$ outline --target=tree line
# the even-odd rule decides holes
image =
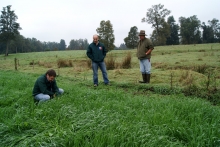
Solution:
[[[208,20],[208,25],[204,22],[202,22],[198,19],[196,15],[195,15],[188,17],[179,17],[178,22],[179,20],[179,24],[176,23],[176,21],[173,16],[169,16],[171,12],[171,11],[165,8],[164,9],[164,5],[158,4],[159,5],[154,5],[150,8],[147,10],[146,17],[142,18],[142,22],[145,22],[151,25],[153,29],[152,33],[150,34],[150,38],[155,46],[164,45],[169,45],[188,44],[211,43],[213,43],[220,42],[220,24],[218,19],[213,18],[212,20]],[[132,26],[130,30],[127,37],[125,38],[124,39],[125,45],[129,48],[135,48],[139,39],[138,36],[138,29],[136,26]],[[168,17],[167,19],[166,21],[166,17]]]
[[[151,8],[147,9],[146,17],[144,17],[141,21],[149,24],[152,26],[153,30],[149,37],[152,41],[155,46],[164,45],[192,44],[203,43],[213,43],[220,42],[220,25],[219,20],[215,19],[209,20],[207,24],[199,20],[196,15],[188,17],[178,17],[179,25],[176,21],[172,15],[170,16],[171,11],[165,8],[161,3],[157,5],[153,5]],[[26,38],[18,32],[22,29],[16,21],[18,18],[14,11],[11,9],[11,5],[8,6],[4,7],[0,18],[0,54],[5,52],[6,57],[10,53],[17,53],[47,51],[62,50],[66,50],[87,49],[89,44],[87,39],[72,39],[67,47],[64,39],[61,39],[59,43],[57,42],[44,42],[40,41],[35,38]],[[118,48],[114,44],[115,38],[114,33],[113,26],[109,20],[106,21],[102,20],[99,27],[96,30],[100,41],[103,42],[108,50],[119,49],[131,49],[136,48],[137,44],[139,40],[138,33],[139,35],[138,28],[135,26],[131,27],[127,37],[124,38],[124,42]]]

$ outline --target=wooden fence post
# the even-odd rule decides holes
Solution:
[[[34,70],[34,60],[32,61],[33,67]]]
[[[61,75],[60,74],[60,67],[58,67],[58,72],[57,76]]]
[[[15,63],[15,70],[17,70],[17,58],[14,59]]]
[[[171,87],[170,87],[172,91],[173,87],[173,73],[171,71],[171,80],[170,78],[171,82],[170,80]]]

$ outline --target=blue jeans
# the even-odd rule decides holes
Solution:
[[[150,74],[151,72],[151,64],[150,59],[142,59],[144,60],[140,60],[140,70],[142,74]]]
[[[109,82],[107,74],[106,66],[104,60],[103,62],[99,62],[97,63],[92,61],[93,76],[93,83],[98,85],[98,67],[99,67],[102,73],[103,79],[105,84],[108,84]]]
[[[35,95],[34,98],[36,100],[40,102],[41,102],[45,101],[50,100],[50,96],[47,94],[40,93],[40,94]],[[64,90],[60,88],[59,89],[59,94],[63,94],[64,92]]]

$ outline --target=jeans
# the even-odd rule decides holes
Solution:
[[[93,62],[92,61],[93,76],[93,83],[98,85],[98,67],[99,67],[102,73],[103,79],[105,84],[108,84],[109,82],[107,74],[106,66],[104,61],[102,62],[97,62],[99,63]]]
[[[40,102],[41,102],[45,101],[50,100],[50,96],[47,94],[40,93],[40,94],[35,95],[34,98],[36,100]],[[64,90],[60,88],[59,89],[59,94],[63,94],[64,92]]]
[[[142,74],[150,74],[151,72],[151,64],[150,59],[142,59],[144,60],[140,60],[140,70]]]

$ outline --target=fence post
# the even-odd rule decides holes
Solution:
[[[32,61],[33,65],[33,70],[34,68],[34,60]]]
[[[60,67],[58,65],[58,72],[57,76],[61,75],[60,74]]]
[[[170,80],[171,87],[170,87],[172,91],[173,87],[173,73],[171,71],[171,80],[170,78],[171,82]]]
[[[14,59],[15,65],[15,70],[17,70],[17,58]]]

